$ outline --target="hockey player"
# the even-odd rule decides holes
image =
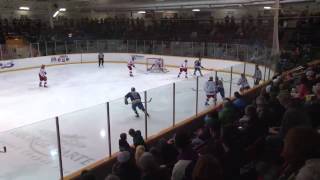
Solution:
[[[132,67],[136,67],[135,66],[134,62],[135,64],[134,60],[135,62],[135,58],[133,55],[130,60],[129,58],[129,60],[127,66],[129,70],[129,73],[130,77],[133,77],[132,71]]]
[[[204,90],[206,94],[207,98],[206,99],[205,105],[208,106],[209,104],[209,102],[210,98],[214,98],[213,99],[216,104],[217,99],[216,98],[217,88],[216,84],[213,80],[213,78],[214,77],[210,76],[208,81],[206,82],[204,86]]]
[[[219,80],[218,76],[216,76],[215,81],[217,89],[217,92],[219,92],[223,100],[225,97],[225,92],[223,84],[223,81],[221,80]]]
[[[255,71],[253,76],[254,82],[255,87],[257,84],[258,86],[262,78],[262,74],[261,70],[260,70],[258,65],[255,66]]]
[[[194,62],[194,71],[193,75],[196,76],[196,72],[199,71],[200,75],[203,76],[202,71],[201,73],[201,68],[205,68],[201,65],[201,58],[200,58]]]
[[[188,61],[186,60],[185,59],[184,63],[182,63],[180,67],[180,71],[178,75],[178,78],[180,78],[180,75],[183,73],[181,72],[185,72],[185,78],[188,78],[187,74],[188,66],[187,65]]]
[[[239,80],[238,81],[237,85],[241,86],[240,87],[240,92],[244,92],[246,90],[250,89],[250,86],[246,77],[245,78],[245,74],[241,74],[241,76]]]
[[[132,108],[136,115],[136,117],[139,117],[139,115],[137,111],[137,107],[149,116],[149,115],[146,111],[141,101],[141,98],[139,93],[135,91],[135,89],[136,88],[132,87],[130,92],[125,95],[125,104],[127,105],[129,104],[127,99],[130,98],[132,104]]]
[[[98,60],[99,68],[100,66],[104,67],[104,55],[101,51],[98,55]]]
[[[153,70],[163,71],[161,72],[165,71],[163,70],[163,66],[162,61],[163,63],[162,59],[156,59],[152,65],[148,70],[147,68],[148,71]]]
[[[44,87],[47,87],[47,76],[46,75],[47,73],[45,69],[45,65],[41,65],[41,67],[39,73],[39,78],[40,82],[39,83],[39,87],[42,87],[42,81],[44,81]]]

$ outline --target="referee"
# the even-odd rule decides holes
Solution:
[[[99,66],[100,68],[100,66],[104,67],[104,54],[101,52],[99,52],[98,56]]]

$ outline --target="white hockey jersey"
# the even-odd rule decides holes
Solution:
[[[258,79],[261,80],[262,78],[262,73],[260,69],[256,69],[253,76],[254,79]]]
[[[241,77],[240,78],[237,84],[238,85],[242,88],[245,88],[250,87],[248,82],[246,78],[244,77],[245,78]]]
[[[44,68],[40,68],[39,74],[41,77],[45,77],[46,75],[47,74],[45,69]]]
[[[206,93],[206,95],[215,95],[217,92],[217,87],[215,82],[213,81],[207,81],[204,86],[204,90]]]
[[[130,66],[134,66],[134,59],[129,59],[128,62],[128,64],[126,65]]]
[[[188,68],[187,62],[185,62],[181,64],[180,67],[180,68],[184,68],[182,69],[187,68]]]

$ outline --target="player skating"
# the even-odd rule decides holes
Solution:
[[[188,66],[187,65],[188,61],[186,60],[185,59],[184,63],[181,64],[180,69],[178,76],[179,79],[181,77],[179,76],[183,73],[181,72],[185,72],[185,78],[188,78],[187,74]]]
[[[206,82],[204,86],[204,90],[206,94],[207,98],[206,99],[205,105],[208,106],[209,104],[210,97],[211,98],[213,98],[215,104],[217,100],[216,98],[217,88],[216,84],[213,80],[213,78],[214,77],[210,76],[208,81]]]
[[[223,100],[225,97],[225,92],[223,84],[223,81],[218,78],[218,76],[216,76],[215,81],[217,89],[217,92],[220,93],[220,94]]]
[[[203,75],[201,71],[201,69],[205,68],[201,65],[201,58],[200,58],[194,62],[194,71],[193,75],[196,76],[196,72],[198,71],[199,72],[202,77]]]
[[[98,55],[98,60],[99,68],[100,66],[104,67],[104,55],[101,51]]]
[[[255,66],[255,71],[253,76],[254,82],[255,87],[257,84],[258,86],[262,78],[262,74],[261,70],[260,70],[258,65]]]
[[[134,60],[135,62],[135,57],[133,56],[130,57],[132,58],[128,60],[128,62],[127,66],[129,70],[129,73],[130,77],[133,77],[132,70],[133,66],[134,68],[135,66],[134,62],[135,64]]]
[[[39,73],[39,78],[40,82],[39,83],[39,87],[42,87],[42,80],[44,83],[44,87],[47,87],[47,76],[46,75],[47,73],[45,69],[45,65],[41,65],[41,67]]]
[[[131,92],[127,93],[125,97],[125,104],[127,105],[129,104],[127,99],[130,98],[132,104],[132,108],[136,115],[136,117],[139,117],[139,113],[137,111],[137,107],[145,113],[148,117],[149,115],[146,111],[141,101],[141,97],[139,93],[135,91],[135,89],[133,86],[131,89]]]
[[[240,87],[240,92],[244,92],[246,90],[250,89],[250,86],[246,77],[245,78],[245,74],[241,74],[241,76],[239,80],[238,81],[237,85],[241,86]]]

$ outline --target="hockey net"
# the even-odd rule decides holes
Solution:
[[[168,71],[165,67],[164,60],[161,58],[146,58],[146,63],[147,71],[150,72],[168,72]]]

